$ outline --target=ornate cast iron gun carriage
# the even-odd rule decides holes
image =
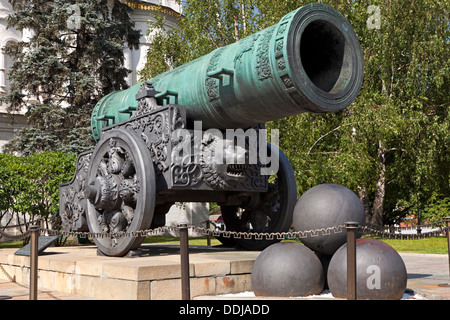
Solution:
[[[362,84],[363,74],[363,59],[358,39],[347,20],[331,7],[313,3],[288,14],[277,24],[238,42],[216,50],[198,59],[123,91],[115,92],[103,98],[93,110],[91,125],[94,137],[98,142],[96,148],[79,156],[75,176],[71,182],[60,186],[60,214],[66,231],[88,231],[98,233],[133,232],[165,225],[165,215],[173,202],[216,202],[220,205],[227,231],[286,232],[291,226],[293,209],[297,200],[296,181],[287,157],[275,146],[266,142],[265,122],[305,112],[320,113],[340,110],[351,104],[358,94]],[[143,237],[111,237],[94,239],[100,251],[106,255],[122,256],[139,247]],[[236,244],[248,249],[262,249],[277,240],[231,239],[221,237],[221,241]]]

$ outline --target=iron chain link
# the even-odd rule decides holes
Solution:
[[[270,240],[282,240],[286,238],[292,238],[296,237],[300,239],[308,237],[316,237],[321,233],[324,235],[330,235],[332,230],[335,233],[341,233],[346,226],[342,225],[338,226],[313,230],[302,231],[284,232],[266,233],[244,232],[231,231],[219,230],[212,230],[200,227],[194,226],[190,226],[191,229],[196,232],[207,236],[211,236],[228,238],[241,239]]]
[[[264,233],[235,231],[215,230],[191,225],[187,227],[194,232],[207,236],[240,239],[269,240],[282,240],[288,238],[296,238],[300,239],[322,235],[326,236],[332,233],[340,233],[346,229],[344,225],[323,228],[312,230],[300,231]],[[445,220],[434,222],[429,224],[411,227],[378,228],[373,226],[359,226],[359,233],[385,238],[405,240],[426,238],[440,236],[444,231],[448,232],[448,227]],[[76,237],[85,238],[111,238],[134,237],[142,237],[159,235],[167,231],[175,231],[179,228],[175,226],[166,226],[158,228],[128,232],[127,231],[113,233],[75,232],[46,229],[44,228],[40,230],[41,235],[45,235],[64,236],[70,238]],[[27,225],[18,225],[16,226],[0,227],[0,236],[8,240],[17,241],[25,239],[32,233],[28,230],[19,235],[12,235],[4,231],[16,227],[29,226]],[[418,234],[405,234],[400,232],[403,230],[415,230],[419,228],[422,229],[436,229],[431,231],[425,232]]]

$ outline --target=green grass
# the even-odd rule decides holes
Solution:
[[[448,254],[447,239],[443,237],[435,237],[423,239],[411,240],[403,240],[387,239],[369,236],[363,236],[366,238],[373,238],[384,242],[390,245],[398,252],[406,252],[430,254]],[[149,244],[179,244],[179,238],[174,237],[152,236],[145,239],[144,243]],[[22,248],[22,241],[17,241],[13,242],[0,242],[0,249],[7,248]],[[201,237],[199,238],[189,238],[189,245],[206,245],[207,243],[206,237]],[[214,246],[222,244],[215,238],[211,236],[211,245]],[[66,246],[71,244],[68,240],[69,243]]]
[[[180,244],[179,238],[173,237],[155,236],[151,236],[153,237],[148,237],[144,240],[144,244]],[[12,241],[10,242],[0,242],[0,249],[13,248],[23,248],[23,241]],[[189,245],[207,245],[207,237],[199,237],[197,238],[189,238]],[[215,238],[211,236],[211,245],[214,246],[222,244]],[[65,246],[71,246],[72,239],[69,239]],[[93,245],[94,243],[91,238],[91,244],[83,244],[86,245]]]
[[[21,241],[14,241],[10,242],[0,242],[0,249],[15,248],[21,248],[23,246],[23,242]]]
[[[447,239],[444,237],[433,237],[424,239],[408,240],[387,239],[383,239],[378,237],[373,237],[363,236],[365,237],[380,240],[388,244],[396,250],[396,251],[401,252],[421,253],[428,254],[447,254],[448,250]]]

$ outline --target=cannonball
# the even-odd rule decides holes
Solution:
[[[298,297],[319,294],[323,291],[324,285],[324,272],[320,261],[313,251],[301,244],[296,242],[280,242],[265,248],[254,262],[251,278],[252,287],[256,296]]]
[[[397,300],[401,299],[405,291],[407,283],[407,273],[405,265],[397,251],[387,244],[381,241],[373,239],[358,239],[356,243],[356,293],[357,299],[364,300]],[[335,298],[347,298],[347,244],[344,244],[333,256],[329,265],[327,278],[330,291]]]
[[[293,226],[296,231],[306,231],[345,225],[346,222],[357,222],[360,226],[365,226],[365,213],[363,205],[357,195],[349,189],[340,185],[328,184],[321,184],[310,189],[301,196],[295,207],[293,217]],[[326,255],[333,255],[346,241],[346,234],[345,230],[339,233],[335,233],[332,229],[327,235],[319,231],[317,236],[308,235],[299,239],[308,247],[313,250]]]

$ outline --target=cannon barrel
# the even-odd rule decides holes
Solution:
[[[193,61],[148,80],[158,93],[155,97],[166,104],[178,104],[186,107],[188,121],[202,121],[203,128],[231,129],[246,128],[262,123],[306,112],[315,113],[331,112],[343,109],[352,103],[359,93],[363,79],[363,58],[358,38],[348,21],[338,12],[332,8],[322,4],[311,4],[300,8],[284,16],[277,24],[230,45],[218,49]],[[95,107],[92,117],[92,127],[94,138],[99,140],[102,127],[127,120],[133,113],[138,103],[136,96],[142,84],[138,84],[123,91],[115,92],[103,98]]]

